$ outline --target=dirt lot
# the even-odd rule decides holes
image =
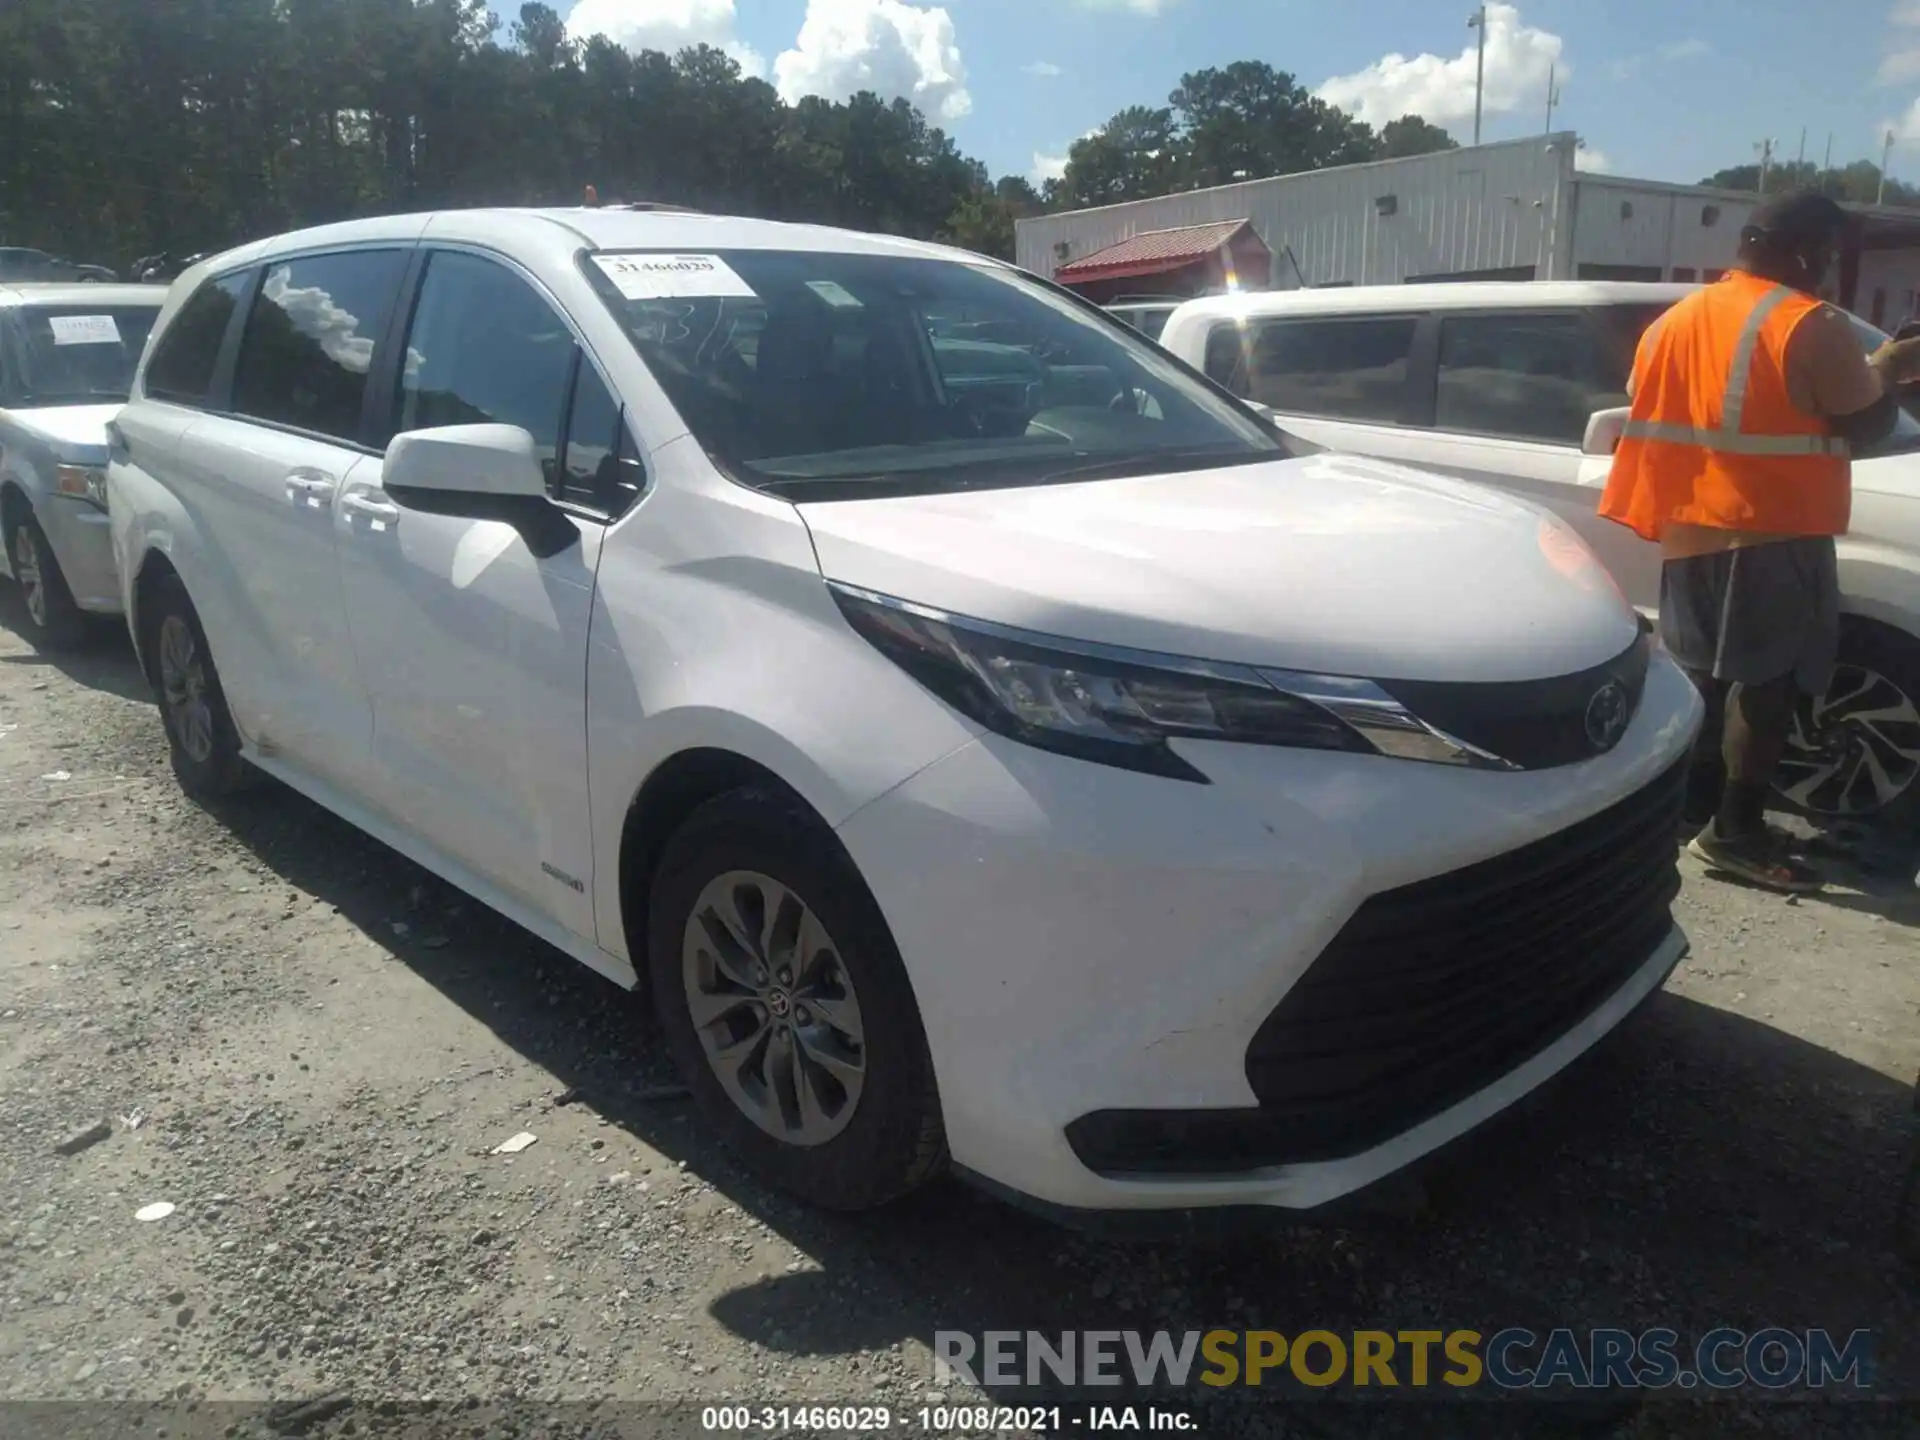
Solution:
[[[1500,1122],[1433,1169],[1422,1210],[1333,1230],[1273,1223],[1209,1244],[1123,1244],[1071,1236],[948,1182],[891,1213],[849,1220],[805,1212],[745,1179],[693,1124],[631,999],[277,786],[216,817],[183,801],[168,773],[159,725],[119,636],[56,663],[16,639],[0,607],[0,1399],[290,1400],[344,1390],[355,1403],[325,1424],[370,1434],[382,1400],[855,1400],[915,1408],[934,1392],[929,1348],[935,1329],[1417,1328],[1585,1325],[1871,1329],[1880,1337],[1880,1383],[1920,1397],[1919,1286],[1903,1278],[1888,1245],[1912,1077],[1920,1070],[1920,904],[1909,882],[1790,904],[1688,872],[1681,908],[1695,953],[1656,1003],[1526,1113]],[[1450,1434],[1472,1425],[1531,1435],[1571,1413],[1498,1407],[1259,1406],[1240,1392],[1192,1397],[1205,1434]],[[1920,1411],[1658,1398],[1614,1426],[1631,1435],[1905,1429]],[[71,1155],[59,1143],[98,1122],[112,1133]],[[513,1157],[488,1152],[522,1129],[538,1142]],[[147,1223],[135,1213],[161,1201],[174,1212]]]

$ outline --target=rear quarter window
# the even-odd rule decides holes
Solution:
[[[245,272],[206,280],[175,314],[162,332],[145,374],[144,391],[148,395],[185,404],[205,404],[223,341],[247,280]]]

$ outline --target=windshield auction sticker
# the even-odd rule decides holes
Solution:
[[[121,338],[114,315],[80,315],[76,316],[51,316],[47,317],[54,344],[58,346],[93,344],[118,344]]]
[[[602,254],[591,257],[626,299],[756,297],[756,292],[721,258],[712,254]]]

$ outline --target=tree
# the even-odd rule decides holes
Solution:
[[[1172,189],[1180,171],[1181,153],[1176,142],[1173,114],[1169,109],[1135,106],[1119,112],[1095,133],[1072,144],[1063,178],[1048,185],[1049,204],[1062,208],[1102,205],[1162,194]]]
[[[1432,124],[1421,117],[1410,114],[1385,124],[1379,132],[1375,158],[1384,159],[1402,158],[1457,149],[1459,143],[1443,128]]]
[[[1790,162],[1769,166],[1764,193],[1774,195],[1798,189],[1813,189],[1847,202],[1872,203],[1880,193],[1880,167],[1864,158],[1824,171],[1812,162]],[[1701,185],[1728,190],[1761,193],[1760,168],[1757,163],[1725,168],[1701,180]],[[1920,189],[1889,177],[1885,185],[1884,204],[1920,207]]]

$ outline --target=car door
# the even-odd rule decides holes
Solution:
[[[376,348],[398,301],[410,251],[382,246],[270,260],[258,273],[237,340],[229,343],[215,387],[216,406],[183,435],[173,467],[177,485],[201,525],[200,576],[189,578],[238,726],[263,757],[291,766],[329,786],[362,793],[372,781],[368,751],[373,718],[345,617],[332,518],[334,503],[349,479],[379,466],[378,453],[367,444],[368,383]]]
[[[1590,545],[1633,604],[1650,609],[1658,604],[1659,549],[1596,513],[1607,470],[1595,467],[1580,449],[1588,421],[1594,411],[1623,406],[1632,348],[1616,346],[1586,310],[1502,310],[1482,312],[1439,312],[1433,316],[1432,370],[1417,365],[1415,382],[1422,405],[1431,397],[1431,424],[1417,449],[1417,463],[1507,491],[1555,513]]]
[[[537,554],[509,523],[402,509],[384,494],[376,465],[352,476],[335,512],[349,625],[373,706],[372,755],[381,776],[379,804],[439,854],[583,938],[596,935],[591,906],[593,859],[587,788],[585,681],[589,616],[606,512],[568,470],[597,473],[615,444],[618,415],[610,391],[557,308],[528,276],[497,257],[451,248],[428,252],[389,386],[391,432],[482,422],[518,425],[535,436],[553,493],[571,515],[578,542]]]

